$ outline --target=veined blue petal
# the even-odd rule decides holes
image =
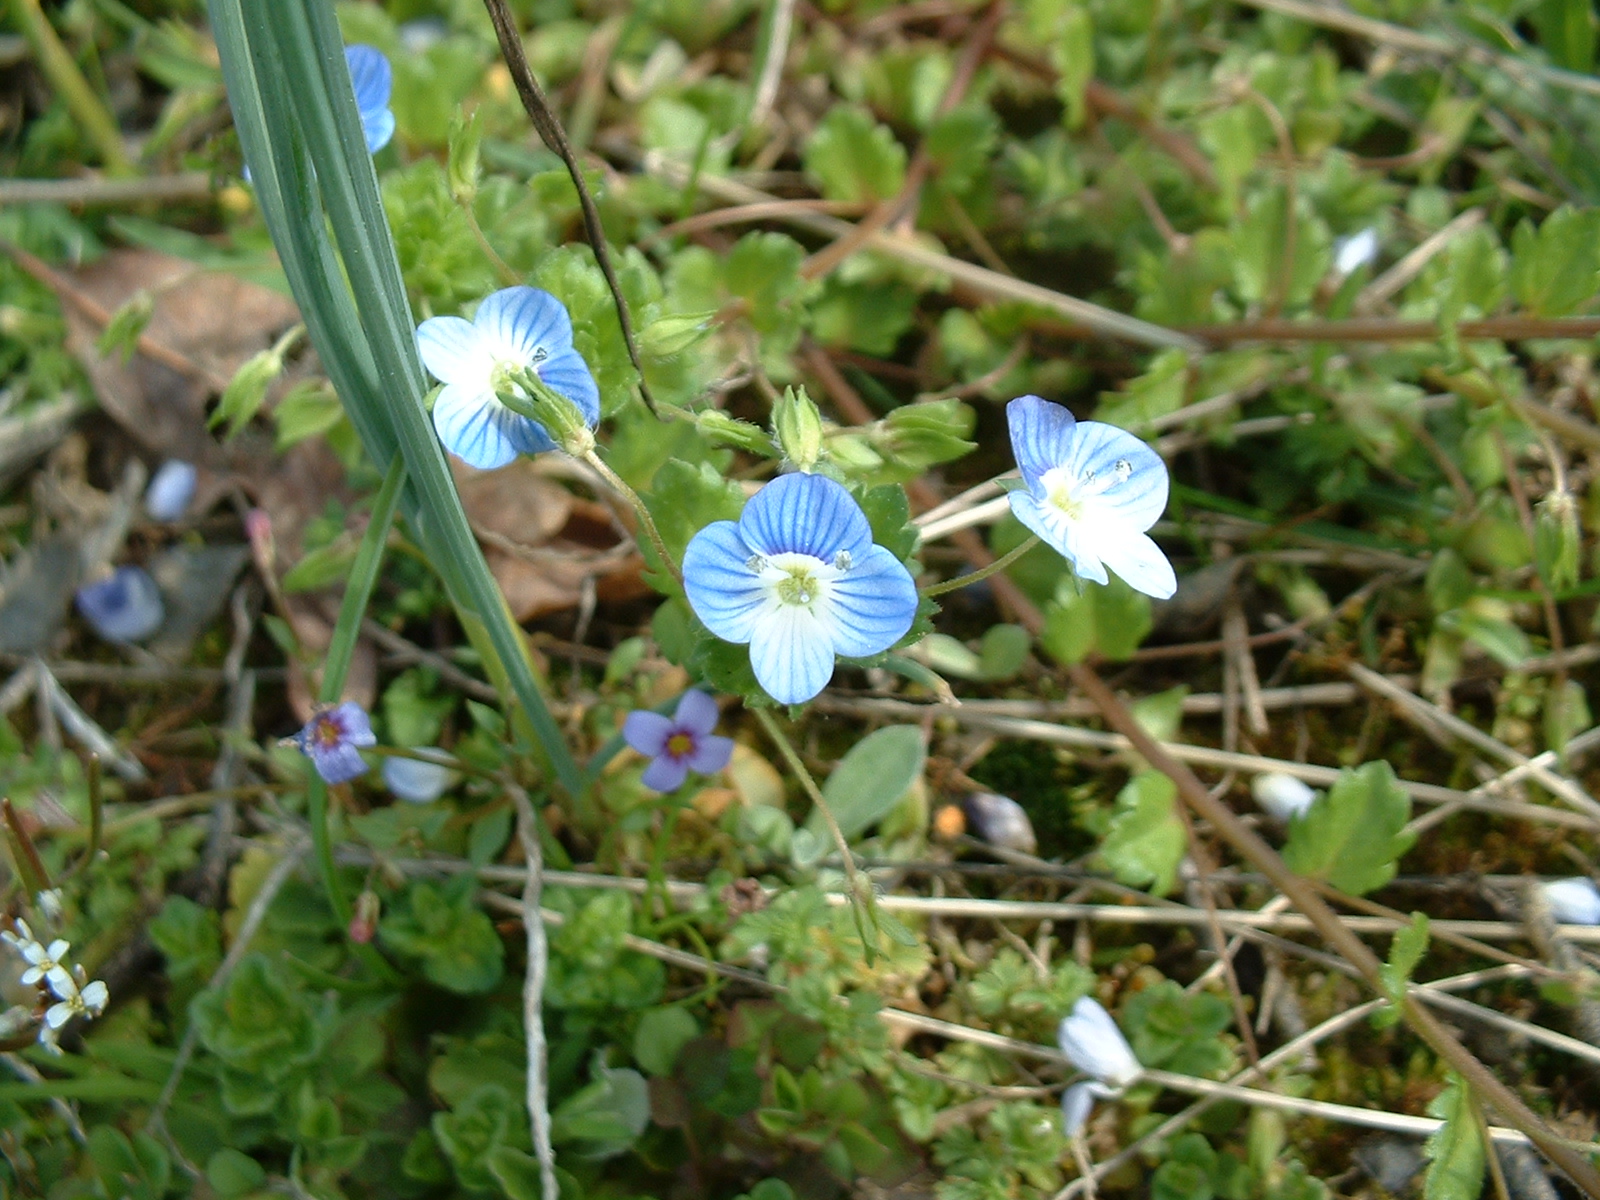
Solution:
[[[575,403],[585,416],[591,426],[598,424],[600,416],[600,399],[598,387],[587,363],[578,352],[569,348],[555,353],[535,368],[540,380]]]
[[[365,143],[370,153],[375,154],[385,146],[392,138],[396,128],[396,119],[392,111],[385,107],[372,112],[362,111],[360,115]]]
[[[808,554],[830,564],[842,550],[854,559],[862,557],[872,544],[871,528],[858,503],[842,485],[821,475],[798,473],[777,477],[762,488],[746,505],[738,523],[745,539],[755,551],[768,556],[789,552]]]
[[[1062,465],[1070,451],[1076,419],[1066,408],[1033,395],[1025,395],[1009,402],[1005,411],[1015,459],[1028,486],[1033,487],[1039,475],[1052,468]]]
[[[882,546],[872,545],[830,585],[830,603],[828,611],[833,651],[849,657],[864,657],[889,649],[910,629],[918,607],[918,596],[914,582],[903,563]]]
[[[1028,528],[1066,559],[1079,577],[1103,584],[1107,582],[1107,577],[1098,557],[1084,541],[1081,525],[1067,518],[1065,514],[1026,491],[1010,492],[1008,499],[1014,515]]]
[[[1168,472],[1159,455],[1141,440],[1122,429],[1099,422],[1079,422],[1072,441],[1071,452],[1063,464],[1071,475],[1083,481],[1093,472],[1094,483],[1087,488],[1086,520],[1114,517],[1141,530],[1148,529],[1163,513],[1168,499]]]
[[[392,68],[386,56],[375,47],[358,43],[345,46],[345,55],[350,72],[357,107],[364,119],[367,114],[388,107],[392,91]]]
[[[707,525],[692,538],[685,551],[682,565],[686,597],[696,615],[715,636],[736,644],[750,642],[758,615],[767,604],[767,596],[756,575],[746,566],[753,553],[734,521],[722,520]]]
[[[682,696],[674,712],[673,724],[686,731],[701,736],[709,734],[714,730],[720,717],[716,701],[708,694],[697,689],[689,689]]]
[[[482,301],[474,317],[474,324],[484,331],[496,347],[502,347],[523,363],[532,365],[539,350],[545,359],[572,348],[572,325],[565,306],[549,292],[526,286],[516,286],[495,291]]]
[[[772,698],[787,705],[803,703],[820,693],[830,680],[834,669],[834,652],[830,630],[821,618],[808,607],[797,605],[778,605],[760,613],[750,640],[751,663],[757,680]]]
[[[659,792],[672,792],[682,785],[687,776],[689,769],[689,761],[664,754],[655,758],[642,774],[640,782],[645,786]]]
[[[533,454],[553,449],[553,443],[538,424],[509,410],[488,393],[471,391],[462,385],[449,384],[438,394],[432,413],[436,430],[445,449],[477,469],[493,469],[507,465],[520,454]]]
[[[1084,538],[1101,562],[1136,590],[1158,599],[1168,599],[1176,592],[1177,582],[1172,565],[1159,547],[1148,535],[1129,527],[1118,533],[1113,529],[1097,529],[1094,534]]]
[[[660,755],[665,751],[667,740],[674,727],[674,722],[663,715],[649,710],[639,709],[629,712],[624,722],[623,734],[626,744],[639,753],[652,758]]]
[[[424,365],[435,378],[448,384],[465,379],[486,379],[493,366],[492,356],[485,347],[483,334],[470,322],[455,316],[440,316],[423,320],[416,333],[419,354]]]

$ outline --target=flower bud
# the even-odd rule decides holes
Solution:
[[[371,889],[365,889],[358,896],[348,930],[350,940],[359,944],[369,944],[375,936],[381,909],[381,900]]]
[[[213,428],[226,422],[231,436],[247,425],[264,404],[268,388],[281,373],[284,366],[283,352],[274,348],[259,352],[240,366],[226,387],[208,423]]]
[[[1580,573],[1579,561],[1582,541],[1577,502],[1571,493],[1559,488],[1547,495],[1539,505],[1535,527],[1535,562],[1540,575],[1552,589],[1561,590],[1574,586],[1578,581]]]
[[[1600,893],[1593,882],[1585,877],[1575,877],[1545,883],[1540,886],[1543,896],[1557,922],[1563,924],[1600,925]]]
[[[1102,1083],[1117,1088],[1126,1087],[1144,1071],[1127,1041],[1111,1017],[1097,1001],[1089,997],[1082,997],[1076,1002],[1070,1015],[1061,1021],[1058,1031],[1058,1042],[1063,1053],[1075,1067]]]
[[[823,455],[823,426],[820,413],[802,386],[798,389],[787,388],[773,408],[773,431],[784,456],[800,470],[808,472],[813,471]]]
[[[272,575],[275,563],[275,542],[270,515],[263,509],[255,508],[248,511],[244,519],[245,531],[249,542],[254,563],[263,575]]]
[[[480,177],[480,147],[482,136],[482,124],[479,110],[475,109],[470,115],[457,115],[451,122],[448,137],[447,179],[451,194],[458,204],[469,206],[475,201]]]
[[[175,459],[168,459],[162,463],[150,481],[144,500],[146,510],[154,520],[166,522],[176,521],[184,515],[194,495],[197,479],[197,470],[193,464]]]
[[[1284,822],[1303,816],[1310,808],[1316,798],[1316,792],[1298,778],[1279,772],[1266,772],[1255,777],[1251,784],[1252,795],[1260,807],[1270,815]]]
[[[966,798],[964,807],[973,835],[997,847],[1031,855],[1037,851],[1037,840],[1027,812],[1016,801],[1001,795],[990,793],[976,793]]]
[[[501,401],[516,412],[538,422],[559,448],[572,457],[582,459],[594,449],[595,441],[588,417],[571,399],[545,384],[530,367],[516,372],[510,380],[524,391],[523,397],[505,391],[498,394]]]
[[[734,418],[719,410],[709,409],[695,413],[696,428],[704,438],[721,445],[729,446],[764,457],[775,457],[778,452],[770,436],[756,425]]]
[[[680,353],[703,339],[710,331],[712,318],[717,314],[714,310],[662,317],[653,321],[640,332],[639,347],[645,354],[655,357],[664,357]]]

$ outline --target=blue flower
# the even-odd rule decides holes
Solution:
[[[1068,560],[1077,575],[1104,585],[1108,567],[1135,589],[1157,598],[1168,598],[1176,591],[1176,575],[1162,551],[1145,532],[1162,514],[1168,497],[1168,475],[1162,459],[1146,444],[1124,430],[1099,422],[1079,422],[1064,408],[1031,395],[1012,400],[1007,407],[1008,425],[1024,488],[1010,492],[1009,502],[1015,517]]]
[[[140,566],[126,565],[116,569],[108,578],[79,587],[76,594],[76,606],[98,635],[112,643],[131,643],[147,637],[159,627],[164,617],[164,609],[160,590],[152,577]]]
[[[162,463],[150,481],[144,499],[146,510],[154,520],[166,522],[175,521],[182,517],[192,500],[196,488],[197,470],[193,464],[178,459],[168,459]]]
[[[346,782],[363,774],[370,768],[357,748],[377,744],[368,715],[360,705],[353,701],[347,701],[319,712],[291,739],[294,745],[311,760],[313,767],[326,782],[333,784]]]
[[[420,757],[410,758],[394,756],[385,757],[381,767],[381,773],[384,783],[395,796],[404,801],[416,804],[428,804],[436,800],[458,780],[458,774],[449,767],[450,756],[433,747],[413,747],[412,752]]]
[[[551,293],[518,285],[495,292],[481,302],[472,322],[451,315],[424,320],[417,332],[419,351],[426,368],[445,385],[433,404],[434,425],[445,448],[475,468],[490,469],[507,465],[520,454],[534,454],[554,449],[554,443],[541,424],[510,410],[497,398],[496,391],[513,388],[509,375],[530,368],[542,383],[573,401],[592,426],[599,421],[599,391],[587,364],[573,346],[572,324],[565,308]]]
[[[672,718],[647,710],[636,710],[629,713],[624,722],[623,733],[628,746],[653,760],[643,773],[641,781],[645,786],[660,792],[674,791],[682,784],[690,770],[703,774],[713,774],[728,765],[734,745],[732,739],[712,734],[719,716],[716,702],[704,692],[692,689],[683,693]]]
[[[354,93],[366,143],[369,153],[376,153],[390,141],[395,131],[395,118],[388,106],[392,90],[392,70],[388,59],[378,50],[370,45],[354,44],[345,47],[345,54],[353,85]]]
[[[836,655],[864,658],[892,647],[911,627],[919,603],[916,588],[906,567],[887,549],[874,544],[865,514],[843,486],[818,474],[790,474],[770,482],[748,502],[738,522],[723,520],[706,526],[688,543],[683,562],[684,589],[693,611],[713,634],[731,643],[748,643],[756,680],[780,703],[799,704],[818,694],[830,680]]]
[[[1600,894],[1592,880],[1585,877],[1576,877],[1542,883],[1541,889],[1556,921],[1563,924],[1600,925]]]

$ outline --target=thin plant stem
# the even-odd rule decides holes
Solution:
[[[542,996],[548,960],[548,946],[541,913],[541,902],[543,866],[537,816],[527,792],[509,781],[505,783],[517,812],[518,832],[527,867],[521,900],[521,910],[528,952],[523,994],[527,1069],[527,1091],[526,1096],[536,1157],[539,1162],[543,1200],[557,1200],[559,1193],[551,1135],[547,1075],[548,1050],[542,1016]]]
[[[641,397],[653,415],[657,409],[648,386],[637,348],[628,307],[612,264],[608,245],[598,209],[584,179],[575,152],[527,61],[520,32],[505,0],[484,0],[500,45],[501,52],[525,110],[541,138],[562,160],[578,194],[587,238],[611,293],[626,348],[637,373]]]
[[[874,931],[878,928],[874,896],[870,885],[859,872],[847,841],[822,792],[790,741],[767,709],[755,708],[754,714],[768,736],[772,740],[823,818],[837,847],[849,887],[869,964],[876,954],[875,940],[867,936],[868,927]]]
[[[55,31],[38,0],[13,0],[13,11],[40,67],[104,162],[107,172],[115,176],[128,176],[136,173],[123,145],[116,122],[82,73]]]
[[[669,551],[649,510],[638,493],[610,468],[592,449],[583,460],[598,472],[612,488],[628,502],[637,515],[655,552],[676,580],[682,584],[682,574],[679,566]]]
[[[920,589],[920,595],[930,598],[947,593],[981,581],[1007,568],[1041,542],[1037,535],[1032,535],[1023,542],[988,565],[956,578]]]

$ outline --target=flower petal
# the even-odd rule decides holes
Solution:
[[[682,563],[685,593],[693,612],[714,636],[733,643],[750,642],[757,617],[767,606],[767,593],[747,564],[752,552],[734,521],[724,520],[708,524],[693,537],[686,548]]]
[[[697,739],[694,749],[687,759],[687,765],[695,772],[708,775],[717,773],[727,766],[734,748],[734,742],[732,738],[707,734]]]
[[[364,139],[369,152],[375,154],[385,146],[392,138],[396,128],[396,119],[392,111],[386,107],[370,112],[364,111],[360,113]]]
[[[154,520],[167,522],[175,521],[182,517],[193,497],[197,481],[197,469],[193,464],[177,459],[169,459],[164,461],[152,477],[144,497],[145,509]]]
[[[369,769],[354,745],[346,743],[328,747],[312,745],[307,751],[314,767],[325,782],[332,784],[342,783],[357,778]]]
[[[542,350],[541,361],[572,348],[572,324],[566,308],[555,296],[543,290],[525,286],[516,286],[495,291],[482,301],[473,321],[500,353],[532,366],[536,354]]]
[[[1069,1086],[1064,1092],[1061,1100],[1063,1131],[1067,1137],[1072,1137],[1079,1133],[1092,1110],[1095,1097],[1091,1089],[1092,1083],[1085,1081]]]
[[[446,383],[471,382],[487,386],[488,376],[494,365],[492,355],[485,343],[485,336],[473,324],[457,316],[439,316],[422,321],[416,333],[419,353],[424,365],[435,378]]]
[[[833,631],[811,609],[797,605],[777,605],[762,613],[757,620],[750,642],[751,663],[757,680],[773,699],[786,704],[799,704],[813,698],[828,684],[834,669]]]
[[[125,564],[103,580],[80,587],[76,593],[76,607],[101,638],[114,643],[135,642],[148,636],[160,626],[164,618],[164,607],[160,589],[151,576],[141,567]]]
[[[1145,531],[1160,517],[1167,504],[1169,485],[1167,468],[1158,454],[1139,438],[1115,426],[1097,422],[1078,423],[1069,454],[1062,463],[1076,479],[1085,479],[1092,472],[1097,485],[1083,500],[1087,520],[1112,519]]]
[[[623,735],[628,746],[647,757],[656,758],[664,753],[667,740],[674,728],[674,721],[661,714],[647,710],[633,710],[624,720]]]
[[[415,804],[428,804],[438,799],[456,780],[456,774],[446,763],[393,756],[384,758],[381,767],[381,774],[384,784],[398,799]],[[429,755],[440,752],[431,747],[411,747],[415,753]]]
[[[882,546],[871,545],[831,585],[828,612],[831,619],[832,647],[837,654],[853,657],[864,657],[878,653],[894,645],[912,626],[918,607],[918,596],[914,582],[903,563]]]
[[[363,115],[387,107],[392,91],[392,68],[386,56],[373,46],[358,43],[345,46],[345,55],[352,80],[353,89],[358,109]]]
[[[1014,455],[1026,483],[1031,487],[1045,471],[1062,464],[1070,453],[1076,420],[1070,410],[1034,395],[1026,395],[1008,402],[1006,414]]]
[[[1575,877],[1548,882],[1541,885],[1541,889],[1556,921],[1563,924],[1600,925],[1600,894],[1591,880],[1585,877]]]
[[[573,349],[556,352],[536,367],[536,373],[542,382],[569,399],[581,410],[591,426],[598,423],[600,416],[600,396],[597,384],[586,361]]]
[[[797,473],[778,477],[761,489],[746,505],[738,523],[746,541],[755,551],[768,556],[789,552],[808,554],[830,564],[842,550],[859,559],[872,544],[871,528],[858,503],[842,485],[821,475]]]
[[[1104,1083],[1122,1087],[1132,1082],[1143,1070],[1126,1039],[1109,1014],[1097,1001],[1089,997],[1081,997],[1075,1004],[1070,1015],[1061,1021],[1058,1031],[1058,1042],[1063,1053],[1078,1069]]]
[[[698,735],[709,734],[714,730],[721,716],[715,699],[706,693],[697,689],[689,689],[683,694],[674,712],[673,723],[683,730]]]
[[[641,776],[641,782],[644,786],[660,792],[672,792],[682,785],[688,774],[689,766],[687,760],[674,758],[668,755],[663,755],[654,759]]]
[[[1079,543],[1088,545],[1095,556],[1134,589],[1158,599],[1169,599],[1176,591],[1177,581],[1170,562],[1154,541],[1145,534],[1127,526],[1119,535],[1114,527],[1095,528],[1091,535],[1086,527]]]
[[[368,746],[375,745],[377,740],[372,728],[368,714],[360,704],[352,700],[347,700],[334,707],[329,714],[335,719],[343,740],[353,746]]]
[[[1026,491],[1012,491],[1007,498],[1013,513],[1022,523],[1065,558],[1079,577],[1103,584],[1107,582],[1106,573],[1098,558],[1084,540],[1081,525],[1067,518],[1065,514]]]
[[[445,449],[473,467],[481,469],[493,469],[510,464],[520,453],[533,454],[553,449],[554,444],[536,422],[512,412],[487,393],[470,391],[458,384],[449,384],[437,396],[432,413],[435,428]]]

